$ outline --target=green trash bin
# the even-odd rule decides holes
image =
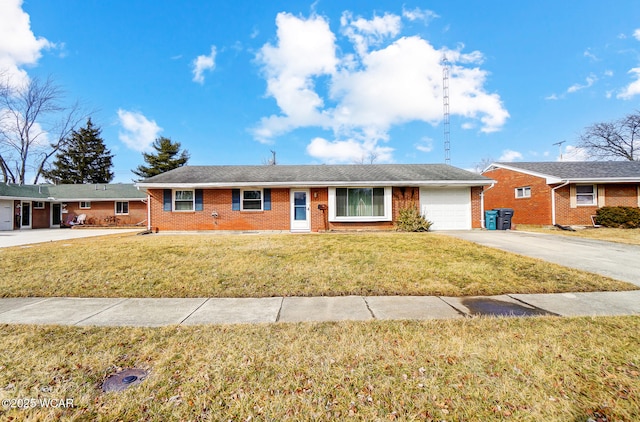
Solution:
[[[489,211],[485,211],[485,228],[489,230],[496,230],[497,228],[497,221],[498,211],[490,210]]]

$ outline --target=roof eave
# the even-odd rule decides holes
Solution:
[[[253,186],[268,187],[307,187],[312,188],[350,186],[384,187],[391,186],[439,186],[445,185],[464,186],[486,186],[495,182],[492,180],[489,179],[485,180],[418,180],[414,181],[410,180],[404,181],[328,181],[306,182],[262,182],[258,181],[248,182],[216,183],[140,183],[135,185],[144,190],[154,189],[177,189],[182,188],[186,189],[205,188],[217,189],[224,188],[240,188]]]

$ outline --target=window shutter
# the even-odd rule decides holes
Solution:
[[[570,187],[570,207],[573,208],[577,208],[576,186],[575,184],[571,184]]]
[[[267,211],[271,210],[271,189],[264,189],[263,192],[264,200],[263,204],[263,208],[266,212]]]
[[[163,203],[163,211],[172,211],[172,190],[170,189],[166,189],[164,190]]]
[[[202,211],[203,209],[203,190],[201,189],[196,189],[195,192],[195,211]]]
[[[235,211],[239,211],[240,209],[240,190],[238,189],[233,189],[232,192],[232,210]]]
[[[598,185],[597,188],[597,203],[599,208],[601,208],[605,206],[605,186],[603,185]]]

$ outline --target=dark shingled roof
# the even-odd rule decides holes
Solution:
[[[366,182],[398,184],[409,182],[469,182],[475,184],[489,184],[491,180],[481,175],[444,164],[374,164],[370,165],[279,165],[271,166],[265,165],[257,166],[184,166],[139,182],[138,186],[152,185],[193,184],[204,185],[208,184],[220,186],[224,185],[237,186],[242,184],[251,185],[269,184],[292,185],[301,184],[314,185],[345,183],[355,183]]]
[[[640,161],[588,161],[584,162],[508,162],[496,163],[498,165],[540,174],[553,177],[564,180],[583,179],[609,179],[632,178],[640,179]]]
[[[0,184],[0,197],[18,198],[39,199],[46,200],[50,198],[57,200],[64,200],[68,201],[73,200],[103,201],[122,199],[146,199],[146,194],[140,191],[132,184],[80,184],[58,185],[45,184],[41,185],[22,185]]]

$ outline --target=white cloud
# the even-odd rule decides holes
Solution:
[[[373,142],[362,142],[352,139],[341,141],[339,140],[331,141],[318,137],[311,141],[307,148],[307,153],[311,156],[324,162],[329,164],[340,163],[354,163],[387,162],[391,161],[393,148],[380,146]]]
[[[498,161],[503,162],[511,162],[523,159],[523,155],[519,152],[511,150],[504,150],[498,160]]]
[[[22,0],[1,0],[0,5],[0,68],[7,73],[1,76],[9,78],[11,82],[17,85],[22,85],[28,78],[26,71],[21,67],[36,64],[42,55],[42,50],[55,47],[53,43],[42,37],[36,37],[30,27],[30,16],[22,10]]]
[[[415,148],[420,151],[426,153],[430,153],[433,149],[433,139],[426,137],[421,139],[419,143],[415,144]]]
[[[441,17],[431,10],[416,8],[412,10],[403,9],[402,16],[411,21],[421,20],[428,24],[431,20]]]
[[[357,53],[361,57],[367,54],[369,47],[379,45],[388,38],[397,36],[400,31],[401,25],[401,18],[396,15],[386,13],[383,17],[375,16],[371,21],[360,17],[354,20],[351,12],[344,12],[341,19],[342,30],[345,35],[354,45]]]
[[[640,67],[634,68],[629,71],[630,74],[634,74],[635,80],[625,87],[622,92],[617,95],[617,98],[628,100],[632,98],[636,95],[640,94]]]
[[[157,125],[156,121],[147,119],[142,113],[119,109],[117,112],[120,124],[123,128],[119,133],[119,139],[130,149],[141,152],[149,150],[152,144],[159,134],[163,129]]]
[[[588,58],[592,60],[593,61],[597,61],[599,60],[597,56],[593,53],[592,53],[590,49],[587,49],[583,54],[583,56]]]
[[[571,86],[567,89],[567,93],[574,93],[581,90],[591,87],[598,79],[594,74],[590,74],[585,80],[585,84],[575,84]]]
[[[638,29],[637,29],[633,32],[633,36],[636,40],[640,41],[640,28]]]
[[[559,156],[557,161],[587,161],[590,157],[586,149],[569,145],[568,144],[563,153],[561,159]]]
[[[462,53],[462,44],[455,50],[434,48],[428,41],[416,36],[401,36],[401,17],[387,13],[369,20],[344,12],[341,21],[341,33],[353,46],[356,54],[337,49],[335,35],[324,18],[314,15],[308,18],[296,17],[287,13],[279,13],[276,19],[278,41],[276,45],[264,44],[257,57],[267,81],[267,96],[275,98],[281,114],[263,117],[253,132],[258,141],[269,142],[281,135],[301,127],[319,127],[333,130],[336,141],[316,141],[310,151],[328,151],[350,155],[355,141],[366,149],[388,140],[391,127],[413,121],[423,121],[437,126],[442,120],[442,72],[441,59],[445,53],[451,65],[449,89],[451,115],[463,116],[461,124],[468,128],[479,122],[478,131],[488,133],[500,130],[509,116],[498,94],[486,92],[487,72],[479,68],[484,58],[481,52]]]
[[[209,55],[201,55],[196,58],[192,63],[193,69],[192,68],[193,77],[193,81],[202,84],[204,83],[204,72],[213,70],[215,68],[216,48],[215,46],[211,46],[211,50]]]

